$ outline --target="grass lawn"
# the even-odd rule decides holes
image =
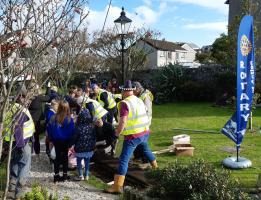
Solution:
[[[172,137],[181,134],[186,134],[190,135],[192,144],[195,148],[194,157],[178,157],[171,153],[162,154],[157,156],[159,166],[162,167],[176,160],[186,163],[192,160],[203,159],[220,169],[223,167],[221,163],[223,159],[229,156],[236,156],[236,153],[230,153],[221,149],[224,147],[235,147],[235,144],[223,134],[202,133],[183,131],[174,131],[173,128],[181,128],[207,130],[216,131],[218,132],[232,115],[234,111],[230,108],[211,107],[212,103],[171,103],[173,104],[158,105],[154,105],[153,110],[153,117],[151,129],[151,134],[149,142],[150,146],[153,151],[167,148],[168,146],[172,145]],[[261,125],[261,108],[257,108],[253,114],[253,127],[255,132],[251,133],[247,133],[241,146],[242,148],[240,154],[241,156],[246,157],[252,161],[253,167],[248,169],[231,171],[233,177],[239,180],[242,187],[255,187],[258,175],[261,174],[261,136],[259,133],[259,128]],[[120,151],[121,145],[118,146],[118,151]]]

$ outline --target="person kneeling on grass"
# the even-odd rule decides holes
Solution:
[[[79,175],[79,176],[77,180],[81,181],[82,180],[88,180],[89,176],[89,167],[90,159],[93,155],[93,152],[95,148],[96,140],[96,135],[94,129],[94,125],[92,124],[93,120],[90,113],[88,109],[82,109],[79,114],[77,121],[73,138],[74,152],[75,150],[77,161],[77,167]],[[82,160],[84,159],[85,167],[85,171],[83,175],[82,168]]]

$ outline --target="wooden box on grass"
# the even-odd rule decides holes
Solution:
[[[190,144],[176,144],[175,147],[174,151],[177,156],[193,156],[194,150],[195,148]]]

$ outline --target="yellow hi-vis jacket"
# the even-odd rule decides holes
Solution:
[[[137,97],[133,95],[132,95],[123,100],[122,100],[128,107],[129,112],[128,115],[127,123],[123,131],[122,130],[122,135],[131,135],[140,133],[144,131],[149,130],[149,120],[146,111],[145,106],[142,100]]]
[[[13,119],[17,113],[17,111],[20,112],[19,109],[23,109],[22,110],[21,112],[25,112],[23,113],[26,114],[29,119],[29,120],[24,123],[23,126],[23,135],[24,139],[32,137],[34,132],[35,132],[35,126],[31,115],[28,109],[26,108],[22,108],[22,106],[16,103],[15,102],[14,108],[10,111],[7,113],[6,122],[7,125],[10,125]],[[11,128],[6,128],[4,132],[5,136],[5,141],[10,141],[11,137]]]
[[[100,99],[101,93],[106,92],[108,96],[108,102],[109,104],[108,109],[111,109],[116,106],[116,103],[111,93],[105,90],[101,89],[99,89],[99,91],[97,99],[100,104],[104,107],[104,102]]]
[[[154,97],[152,93],[150,92],[152,91],[150,91],[146,89],[146,90],[142,92],[142,93],[139,97],[140,99],[144,101],[147,95],[148,96],[149,96],[152,102],[154,99]]]
[[[100,119],[108,113],[108,111],[102,107],[100,103],[97,101],[90,98],[88,98],[84,100],[84,108],[86,108],[86,103],[92,103],[94,107],[94,113],[91,114],[94,116],[95,120],[98,119]]]

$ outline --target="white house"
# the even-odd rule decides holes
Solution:
[[[0,36],[1,47],[1,51],[5,53],[5,57],[2,57],[2,63],[6,66],[12,67],[16,70],[22,70],[24,66],[25,66],[29,63],[35,52],[34,47],[41,43],[46,41],[37,35],[33,33],[32,33],[28,30],[18,30],[16,31],[10,32]],[[38,63],[38,68],[42,70],[43,71],[47,70],[51,67],[53,67],[51,63],[52,60],[54,64],[55,62],[56,49],[48,47],[49,48],[46,48],[45,52],[42,56],[42,63]],[[38,42],[38,44],[34,44],[34,40]]]
[[[152,69],[150,68],[155,68],[165,66],[169,64],[169,63],[176,64],[184,62],[186,62],[186,58],[188,51],[183,48],[175,43],[163,40],[157,40],[145,38],[141,38],[136,44],[137,47],[140,48],[144,49],[145,52],[148,53],[148,57],[147,68]]]

